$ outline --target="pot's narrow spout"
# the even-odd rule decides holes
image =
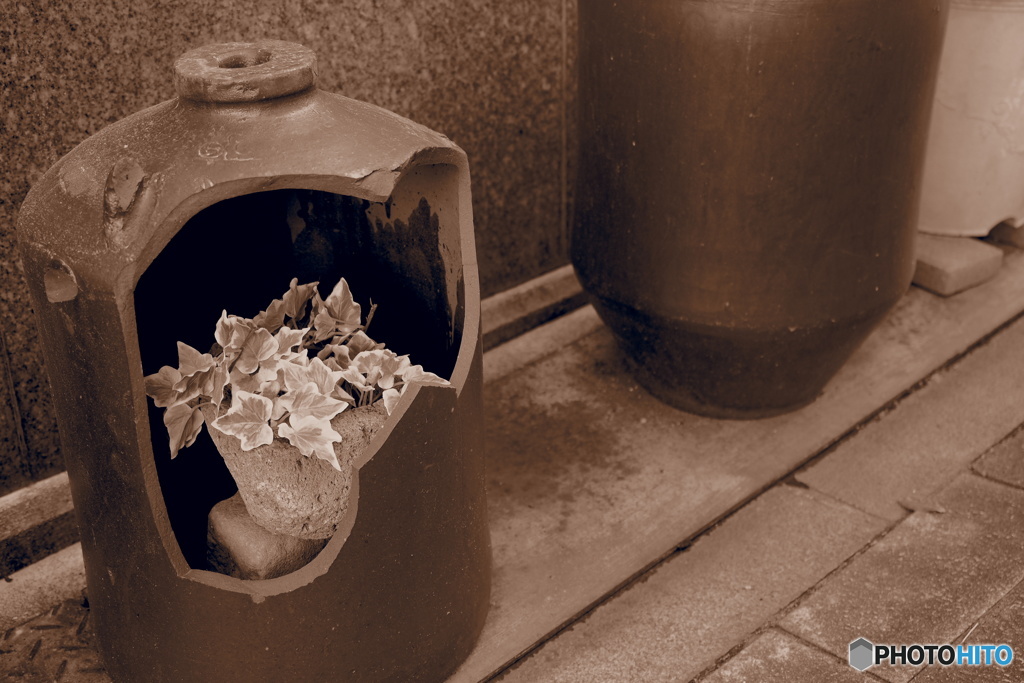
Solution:
[[[183,98],[200,102],[223,103],[256,102],[294,94],[313,88],[316,84],[317,68],[316,55],[312,50],[300,45],[283,41],[264,40],[252,43],[224,43],[202,46],[183,55],[174,63],[174,81],[177,94]]]

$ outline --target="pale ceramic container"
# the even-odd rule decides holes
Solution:
[[[983,236],[1003,220],[1019,227],[1024,221],[1024,0],[954,0],[951,5],[945,45],[941,60],[924,171],[919,229],[925,233],[955,236]]]

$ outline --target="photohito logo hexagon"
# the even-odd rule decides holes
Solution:
[[[873,657],[874,645],[869,641],[864,638],[859,638],[849,644],[849,665],[859,671],[863,671],[873,665]]]

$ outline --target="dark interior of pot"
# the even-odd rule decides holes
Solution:
[[[464,321],[464,291],[456,194],[447,167],[428,167],[407,174],[387,202],[370,202],[359,198],[316,190],[286,189],[246,194],[215,203],[189,219],[139,278],[135,291],[135,310],[144,376],[157,372],[162,365],[178,366],[176,342],[181,341],[204,353],[210,350],[221,310],[251,319],[287,290],[292,277],[301,284],[318,280],[321,296],[326,297],[340,277],[345,277],[365,317],[371,303],[377,306],[367,334],[400,355],[409,353],[412,363],[448,379],[457,360]],[[170,524],[185,559],[192,568],[207,569],[206,550],[207,517],[213,505],[235,494],[236,486],[204,427],[196,442],[171,459],[162,410],[148,400],[149,422],[156,467]]]

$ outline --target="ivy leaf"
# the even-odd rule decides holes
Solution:
[[[359,328],[361,324],[361,307],[355,302],[345,278],[341,278],[332,291],[325,300],[319,301],[313,323],[315,341],[320,342],[338,335],[347,336]]]
[[[349,347],[344,345],[327,344],[316,356],[325,362],[333,358],[337,369],[345,369],[351,362],[351,355]]]
[[[211,381],[216,367],[206,370],[197,372],[189,376],[184,377],[176,383],[175,388],[181,392],[179,399],[180,402],[187,402],[200,395],[206,393],[205,388],[211,385]]]
[[[391,388],[384,391],[382,395],[384,406],[388,415],[391,415],[394,409],[397,405],[401,397],[402,393],[397,389]]]
[[[366,376],[360,372],[357,366],[353,363],[343,370],[342,378],[355,388],[362,393],[373,392],[373,384],[368,382]]]
[[[340,471],[341,467],[334,449],[333,444],[342,441],[342,436],[331,427],[329,420],[308,416],[298,416],[294,414],[289,417],[288,422],[281,423],[278,428],[278,435],[286,439],[299,450],[302,455],[308,457],[313,455],[328,462],[336,469]]]
[[[282,384],[279,378],[280,374],[279,372],[273,379],[269,380],[261,381],[258,393],[263,396],[274,399],[282,392]]]
[[[224,396],[224,390],[229,378],[229,373],[225,366],[219,365],[210,373],[208,373],[208,378],[201,389],[201,393],[206,396],[210,397],[213,404],[218,406],[222,403]]]
[[[362,381],[363,386],[372,387],[376,386],[382,389],[388,389],[394,387],[395,375],[402,372],[409,364],[408,356],[399,357],[393,352],[387,349],[380,349],[361,352],[354,357],[350,366],[346,372],[354,368],[357,372],[366,378]],[[345,375],[345,379],[352,382],[350,375]],[[362,386],[360,390],[366,390]]]
[[[295,391],[302,388],[310,382],[317,384],[319,390],[325,395],[329,395],[334,387],[341,379],[341,372],[335,368],[332,368],[318,358],[311,359],[306,364],[288,363],[281,364],[285,389]]]
[[[316,313],[312,325],[314,332],[313,338],[315,343],[318,343],[336,336],[338,322],[325,308],[319,308]]]
[[[286,316],[294,320],[300,320],[305,317],[307,310],[307,305],[316,290],[318,283],[315,282],[303,285],[298,285],[298,278],[293,278],[289,285],[289,290],[282,297],[284,311]]]
[[[271,415],[272,421],[278,421],[282,419],[287,412],[287,411],[283,405],[281,405],[280,396],[277,396],[272,400],[273,404]]]
[[[255,374],[261,385],[276,381],[279,378],[281,362],[275,358],[271,358],[261,362],[258,370]],[[259,393],[263,393],[262,389]]]
[[[197,437],[204,422],[202,415],[199,409],[183,403],[169,407],[164,413],[163,420],[168,432],[171,458],[175,458],[180,449],[192,445]]]
[[[235,367],[230,372],[229,381],[233,391],[242,391],[252,393],[258,393],[260,389],[260,380],[257,374],[249,374],[241,372]]]
[[[450,382],[435,374],[424,371],[421,365],[416,365],[405,368],[402,372],[402,378],[405,383],[418,382],[431,385],[450,386]]]
[[[283,374],[284,385],[287,391],[295,391],[302,388],[310,381],[305,366],[292,363],[282,365],[281,370]]]
[[[310,361],[310,358],[304,350],[300,348],[298,353],[293,357],[283,359],[287,362],[281,364],[291,364],[298,365],[303,367],[307,366]]]
[[[269,424],[274,403],[270,399],[244,391],[238,391],[232,395],[232,404],[228,412],[216,419],[211,425],[223,433],[240,438],[242,451],[248,451],[262,445],[270,444],[273,440],[273,432]]]
[[[202,354],[191,346],[179,341],[177,345],[179,360],[179,371],[183,377],[189,377],[199,372],[204,372],[212,369],[215,363],[213,356],[209,354]]]
[[[334,388],[341,380],[343,372],[339,371],[334,371],[327,366],[318,358],[314,358],[306,368],[306,375],[309,381],[314,382],[322,394],[330,395]]]
[[[146,394],[154,399],[154,403],[157,407],[166,408],[184,401],[180,398],[183,393],[174,386],[182,379],[181,374],[177,369],[170,366],[163,366],[158,372],[144,378]]]
[[[214,335],[216,342],[223,348],[227,348],[230,340],[233,324],[232,320],[235,316],[228,316],[226,309],[222,309],[221,315],[216,324]]]
[[[278,354],[283,355],[290,354],[294,348],[302,343],[303,338],[310,328],[294,329],[287,327],[281,327],[275,336],[278,346]]]
[[[324,361],[325,365],[332,370],[337,371],[342,371],[345,369],[339,364],[334,356],[328,356]]]
[[[258,329],[251,320],[237,316],[229,315],[224,311],[218,321],[215,333],[216,342],[224,349],[224,357],[231,360],[238,355],[242,347],[252,334]]]
[[[359,330],[354,333],[346,343],[349,351],[353,354],[357,354],[366,351],[383,349],[386,346],[382,343],[377,343],[363,331]]]
[[[396,378],[401,376],[404,371],[410,366],[410,361],[408,355],[398,356],[393,352],[386,349],[381,349],[384,356],[380,366],[381,375],[377,382],[379,387],[386,390],[394,387]]]
[[[217,343],[224,349],[237,348],[244,339],[248,335],[249,331],[239,332],[243,327],[242,320],[238,316],[228,315],[226,310],[222,310],[221,315],[216,324],[214,336]],[[231,343],[237,339],[237,343]]]
[[[257,371],[261,362],[271,359],[278,350],[278,343],[267,329],[258,328],[247,337],[241,347],[241,353],[234,367],[247,375]]]
[[[355,398],[344,389],[342,388],[341,384],[336,385],[331,394],[334,397],[354,407],[356,403]]]
[[[285,305],[283,299],[274,299],[265,311],[263,311],[253,319],[253,324],[261,328],[266,329],[272,333],[276,332],[284,325],[285,313]]]
[[[301,416],[311,416],[321,419],[330,420],[348,407],[345,402],[334,398],[321,392],[316,383],[310,381],[301,388],[284,394],[280,397],[279,402],[290,414]]]
[[[328,296],[323,302],[324,307],[335,320],[339,322],[338,329],[340,334],[347,335],[359,328],[361,324],[361,308],[355,300],[345,279],[341,278]]]

